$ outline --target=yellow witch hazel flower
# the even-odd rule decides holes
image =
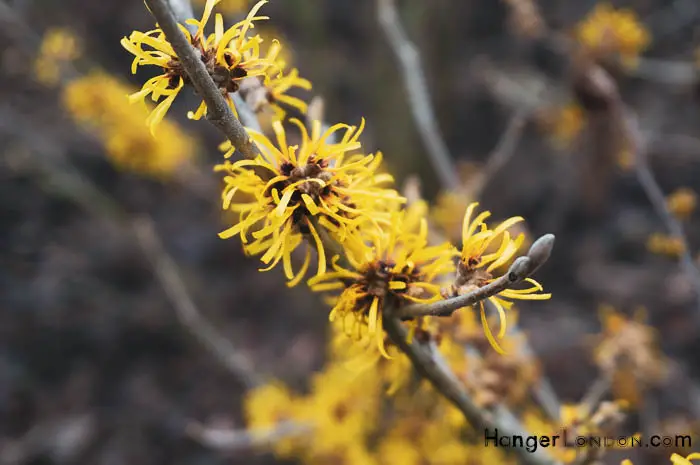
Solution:
[[[282,261],[289,287],[298,284],[304,276],[310,264],[311,250],[308,243],[304,262],[298,274],[292,270],[291,254],[303,241],[305,234],[318,252],[318,275],[326,271],[325,250],[315,222],[329,232],[336,241],[343,243],[364,219],[371,218],[375,223],[389,222],[388,213],[381,213],[389,205],[399,205],[404,201],[396,191],[380,186],[394,182],[390,175],[377,173],[382,157],[380,153],[374,155],[350,154],[362,146],[358,140],[364,125],[364,119],[359,128],[339,123],[322,133],[320,121],[313,122],[311,135],[300,121],[291,118],[290,122],[299,128],[302,140],[300,145],[288,145],[286,130],[279,121],[272,124],[276,137],[276,145],[262,134],[249,130],[250,136],[263,153],[253,160],[227,161],[214,169],[226,173],[223,194],[223,209],[239,213],[239,222],[218,236],[224,239],[240,235],[246,252],[252,255],[262,254],[261,260],[268,265],[263,271],[271,269]],[[345,133],[338,143],[326,143],[328,137],[344,129]],[[223,145],[229,148],[224,157],[230,157],[234,150],[228,143]]]
[[[62,103],[76,123],[96,134],[104,144],[108,158],[117,168],[142,174],[165,180],[171,176],[180,166],[193,157],[197,149],[195,141],[189,136],[175,123],[166,119],[162,123],[160,129],[161,137],[155,138],[151,136],[144,122],[148,117],[150,108],[147,102],[141,101],[130,105],[125,95],[134,90],[127,84],[102,71],[94,71],[66,84],[62,92]]]
[[[651,38],[648,32],[638,20],[634,12],[627,9],[616,9],[609,3],[599,3],[577,28],[576,35],[580,44],[595,55],[606,55],[617,52],[627,65],[634,66],[640,53],[649,45]]]
[[[344,243],[349,268],[339,265],[337,258],[333,260],[332,271],[311,278],[308,283],[313,291],[341,291],[329,316],[331,321],[340,320],[348,336],[364,341],[375,342],[382,356],[390,358],[384,345],[383,312],[387,306],[413,302],[426,303],[440,300],[440,286],[436,281],[441,276],[454,270],[451,245],[447,243],[437,246],[428,246],[427,220],[422,219],[417,232],[412,228],[406,211],[395,212],[386,228],[367,228],[364,237],[353,236]],[[413,330],[422,322],[413,321]]]
[[[279,104],[283,104],[295,108],[304,114],[307,112],[308,105],[302,100],[296,97],[286,94],[290,89],[295,87],[307,90],[311,90],[312,86],[310,81],[299,76],[299,72],[297,68],[292,68],[286,73],[283,72],[276,76],[265,75],[263,84],[266,90],[266,97],[269,104],[275,112],[275,118],[280,120],[284,119],[286,112]],[[280,69],[284,68],[283,64]]]
[[[248,31],[254,27],[254,21],[268,19],[266,16],[256,16],[257,12],[268,0],[261,0],[251,10],[244,20],[225,30],[223,24],[223,17],[218,13],[215,18],[215,30],[213,34],[206,35],[204,30],[215,6],[221,0],[207,0],[201,20],[190,20],[186,22],[197,28],[193,36],[182,24],[180,28],[194,48],[200,53],[201,58],[214,81],[226,97],[232,110],[236,110],[228,94],[238,90],[241,80],[250,76],[264,75],[274,69],[274,62],[280,47],[276,41],[269,49],[266,56],[260,56],[260,47],[262,39],[257,35],[248,38]],[[145,32],[135,31],[121,40],[121,45],[135,57],[132,63],[132,74],[136,73],[138,66],[150,65],[162,67],[163,73],[146,81],[141,90],[129,96],[131,101],[138,101],[150,95],[152,100],[159,103],[149,117],[147,122],[153,132],[185,85],[190,84],[190,80],[173,48],[160,28]],[[196,112],[188,114],[193,119],[199,119],[206,114],[206,104],[202,102]]]
[[[523,217],[512,217],[502,222],[495,229],[491,229],[483,222],[491,215],[490,211],[485,211],[472,218],[479,203],[474,202],[467,208],[463,222],[462,233],[462,247],[458,269],[458,276],[451,293],[455,295],[470,292],[491,282],[495,279],[492,273],[512,259],[520,247],[524,239],[524,234],[519,234],[515,239],[511,238],[509,228],[522,221]],[[525,289],[506,289],[495,296],[489,297],[488,301],[495,307],[499,314],[500,328],[497,338],[501,339],[505,336],[507,327],[505,310],[510,310],[513,304],[512,300],[548,300],[552,295],[548,293],[540,293],[544,289],[538,282],[530,278],[525,279],[533,286]],[[496,351],[505,353],[490,330],[487,319],[483,300],[480,304],[481,321],[487,338]],[[497,244],[497,249],[488,253],[489,249],[493,244]]]

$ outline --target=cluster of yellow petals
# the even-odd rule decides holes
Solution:
[[[231,108],[235,112],[235,107],[228,93],[236,91],[244,78],[280,72],[275,69],[275,60],[280,48],[279,43],[274,42],[265,55],[261,55],[260,50],[262,39],[257,35],[251,37],[247,34],[254,26],[254,21],[269,19],[264,16],[256,16],[257,12],[268,0],[260,0],[251,10],[245,19],[224,30],[222,14],[215,15],[215,32],[206,36],[204,30],[212,14],[214,7],[221,0],[207,0],[201,20],[188,20],[186,23],[196,28],[194,35],[184,26],[180,25],[181,30],[191,44],[197,49],[214,80],[225,93]],[[121,40],[122,46],[134,56],[132,64],[132,73],[136,73],[138,66],[156,66],[162,68],[163,73],[148,80],[139,91],[130,96],[130,101],[139,101],[149,96],[155,102],[159,102],[147,121],[153,132],[167,112],[177,96],[189,80],[172,46],[167,40],[164,33],[160,28],[145,32],[135,31]],[[188,116],[197,120],[206,114],[206,105],[203,101],[197,110]]]
[[[662,233],[653,233],[648,237],[646,246],[649,251],[654,254],[661,255],[673,258],[678,258],[685,252],[685,248],[682,238]]]
[[[479,204],[475,202],[468,206],[463,220],[462,233],[462,245],[460,258],[458,291],[468,292],[485,285],[496,279],[492,273],[511,261],[520,248],[525,238],[522,232],[512,239],[509,229],[523,220],[522,216],[507,219],[491,230],[484,221],[492,215],[488,210],[473,216]],[[512,300],[546,300],[552,297],[550,293],[542,293],[544,287],[532,278],[527,278],[524,280],[532,286],[524,289],[507,289],[486,300],[498,311],[500,323],[499,332],[495,338],[489,327],[484,301],[479,303],[482,322],[486,336],[494,349],[501,353],[505,353],[497,341],[507,335],[506,310],[510,310],[513,304]]]
[[[34,64],[35,77],[41,83],[48,86],[52,86],[57,84],[61,77],[62,66],[79,58],[82,53],[82,46],[78,38],[72,31],[62,28],[51,28],[44,34],[37,57]]]
[[[276,141],[272,141],[262,134],[249,130],[250,137],[263,152],[253,160],[227,161],[215,168],[224,173],[223,208],[239,214],[237,224],[219,234],[222,239],[240,235],[246,252],[252,255],[262,255],[261,260],[271,269],[281,261],[290,287],[300,282],[310,265],[312,255],[311,246],[307,246],[306,256],[300,271],[295,272],[292,267],[291,254],[302,242],[305,234],[318,253],[317,275],[326,273],[327,261],[319,227],[329,232],[336,241],[344,243],[346,238],[358,233],[359,227],[366,219],[375,224],[389,221],[389,214],[381,212],[388,206],[401,204],[404,200],[393,190],[382,186],[394,182],[390,175],[377,172],[382,159],[381,154],[367,155],[355,152],[362,147],[358,139],[364,127],[364,119],[360,127],[338,124],[322,132],[320,122],[313,122],[310,135],[301,121],[291,119],[301,134],[301,144],[290,145],[287,140],[287,132],[280,121],[273,123]],[[337,142],[329,142],[330,137],[341,131],[345,131]],[[227,159],[235,151],[229,144],[225,144]]]
[[[464,463],[464,457],[470,457],[470,463],[488,465],[495,463],[512,463],[502,448],[485,448],[480,444],[472,445],[463,440],[468,427],[461,412],[437,393],[427,382],[416,384],[412,375],[410,361],[397,351],[395,360],[381,360],[370,370],[354,369],[346,362],[357,355],[354,346],[338,342],[345,336],[340,325],[332,325],[333,331],[328,352],[329,360],[323,369],[313,375],[307,394],[294,394],[285,386],[276,382],[259,387],[249,392],[244,400],[244,409],[249,429],[256,429],[273,427],[283,421],[291,420],[297,424],[310,426],[308,433],[271,445],[279,458],[295,458],[306,464],[319,464],[336,463],[364,465],[390,465],[395,463],[422,465],[456,465]],[[461,352],[460,369],[465,371],[463,348],[446,337],[435,347],[449,361],[454,357],[451,352]]]
[[[683,220],[688,219],[695,210],[697,206],[697,195],[691,188],[679,188],[670,194],[667,198],[667,205],[671,213],[678,218]]]
[[[542,113],[539,120],[544,130],[550,137],[553,145],[557,148],[562,149],[568,149],[577,139],[581,133],[586,123],[586,115],[582,107],[575,103],[569,103],[560,107],[550,109]]]
[[[650,35],[646,28],[641,24],[632,10],[626,9],[616,9],[609,3],[598,3],[585,19],[578,26],[576,32],[577,39],[582,46],[595,56],[603,57],[611,53],[617,53],[626,65],[633,66],[641,52],[648,46],[651,41]]]
[[[64,87],[62,95],[63,104],[75,121],[84,128],[94,132],[104,144],[110,161],[118,168],[160,178],[165,178],[171,175],[181,164],[194,156],[197,148],[194,139],[185,134],[177,124],[166,120],[161,123],[161,137],[155,138],[151,136],[145,123],[150,110],[144,101],[131,106],[124,96],[134,89],[105,72],[95,71],[82,77],[73,80]]]
[[[441,299],[439,278],[453,271],[453,248],[449,243],[433,246],[428,245],[428,231],[426,218],[416,213],[424,210],[425,204],[417,203],[405,210],[392,212],[389,222],[383,226],[363,228],[363,234],[349,237],[344,243],[347,262],[345,266],[338,263],[340,257],[334,257],[331,271],[311,278],[308,283],[313,291],[340,291],[330,315],[331,321],[340,320],[347,335],[362,341],[365,335],[370,341],[374,340],[379,351],[384,357],[391,358],[384,347],[383,314],[388,305],[396,306],[407,302],[430,303]]]

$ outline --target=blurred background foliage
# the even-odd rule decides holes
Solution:
[[[242,428],[241,384],[183,328],[130,231],[112,220],[98,194],[78,182],[85,178],[133,214],[150,216],[179,267],[197,307],[259,369],[303,391],[309,374],[323,365],[328,309],[306,289],[286,289],[282,280],[258,273],[258,261],[244,257],[237,243],[216,237],[225,222],[219,207],[219,179],[210,169],[220,158],[218,133],[207,124],[188,121],[184,115],[199,103],[189,92],[169,112],[173,135],[154,142],[137,116],[108,117],[121,105],[117,96],[141,85],[147,76],[129,74],[130,58],[118,41],[134,29],[149,30],[153,21],[140,1],[7,0],[0,3],[0,134],[1,160],[0,231],[0,463],[41,464],[271,463],[273,456],[249,451],[227,455],[206,449],[184,434],[190,420]],[[524,40],[514,27],[509,3],[489,0],[406,0],[397,2],[406,30],[420,51],[441,130],[465,182],[484,165],[517,108],[534,100],[537,111],[531,114],[511,160],[489,180],[480,201],[499,218],[524,215],[532,238],[549,231],[558,237],[554,255],[536,277],[555,295],[551,301],[522,306],[519,320],[561,399],[576,402],[596,376],[590,335],[602,331],[597,309],[605,303],[627,314],[644,306],[664,353],[679,365],[690,393],[657,395],[658,421],[693,425],[698,409],[694,378],[699,376],[698,304],[692,282],[678,265],[678,247],[651,206],[622,150],[611,148],[605,119],[575,103],[571,56],[554,50],[541,40]],[[313,94],[324,97],[327,121],[368,122],[363,138],[367,151],[381,149],[399,185],[417,173],[426,199],[435,203],[441,190],[412,118],[397,63],[376,20],[376,4],[369,0],[271,0],[263,33],[281,38],[302,75],[313,82]],[[700,112],[696,69],[700,5],[690,0],[613,1],[615,7],[629,7],[651,40],[638,63],[610,68],[627,103],[637,112],[649,143],[649,163],[672,207],[682,221],[696,265],[700,243],[700,222],[693,206],[700,183]],[[598,2],[541,0],[537,3],[546,26],[575,41],[577,28]],[[76,75],[96,75],[94,99],[88,89],[68,90]],[[162,154],[154,170],[138,162],[145,153]],[[234,19],[244,2],[225,0]],[[441,216],[461,218],[463,211],[447,208]]]

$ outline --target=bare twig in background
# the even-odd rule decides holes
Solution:
[[[229,94],[231,98],[232,98],[241,122],[244,126],[252,129],[258,132],[262,132],[260,124],[256,115],[250,107],[239,94],[238,92]]]
[[[466,294],[428,304],[414,304],[398,308],[394,315],[402,318],[414,318],[422,316],[448,316],[458,309],[472,305],[497,294],[524,280],[531,275],[547,261],[554,245],[555,237],[551,234],[546,234],[535,241],[526,256],[518,257],[513,263],[505,274],[486,285]]]
[[[696,65],[691,62],[678,62],[666,60],[660,60],[648,58],[640,58],[637,64],[634,68],[629,69],[629,73],[636,77],[645,79],[662,84],[678,86],[691,86],[697,82],[698,78],[698,71]]]
[[[440,360],[440,355],[427,344],[420,343],[414,338],[412,342],[407,342],[407,331],[398,319],[390,315],[386,315],[384,327],[392,341],[408,356],[416,369],[421,375],[431,382],[435,389],[443,395],[459,409],[474,428],[487,429],[487,433],[493,435],[496,428],[499,436],[527,435],[511,414],[506,409],[499,409],[492,411],[486,411],[477,406],[469,396],[459,387],[459,382]],[[513,447],[514,451],[518,454],[523,464],[536,465],[557,464],[555,460],[539,449],[532,453],[524,448]]]
[[[394,0],[377,0],[377,15],[379,23],[387,38],[389,43],[401,66],[401,74],[404,80],[406,91],[413,117],[430,159],[442,184],[443,188],[455,190],[459,188],[460,182],[451,156],[438,127],[437,120],[430,98],[427,83],[425,78],[418,51],[408,38],[400,22]]]
[[[470,197],[477,200],[481,195],[483,191],[493,177],[510,159],[515,153],[519,141],[521,137],[526,124],[530,110],[523,108],[519,108],[511,117],[506,128],[501,137],[497,145],[489,155],[487,159],[484,167],[478,174],[469,190]]]
[[[675,218],[669,209],[663,192],[655,178],[648,164],[647,157],[647,141],[639,127],[636,117],[629,111],[625,111],[621,114],[625,121],[628,134],[628,140],[635,158],[634,166],[637,177],[649,200],[670,234],[681,242],[683,249],[680,259],[681,265],[691,281],[695,290],[698,306],[700,306],[700,271],[696,265],[691,254],[687,238],[679,220]]]
[[[214,428],[194,422],[186,426],[186,434],[204,446],[220,452],[231,452],[267,446],[281,440],[307,433],[311,430],[313,426],[291,422],[282,422],[271,428],[255,430],[246,429]]]
[[[207,105],[207,119],[227,137],[235,148],[248,158],[253,158],[259,154],[259,150],[250,138],[240,121],[236,118],[208,72],[198,53],[178,27],[178,22],[166,0],[146,0],[147,5],[172,46],[195,88]]]
[[[176,310],[178,318],[183,326],[189,329],[192,333],[220,362],[249,388],[262,384],[262,380],[256,373],[250,359],[244,356],[232,345],[230,341],[218,333],[215,327],[201,315],[192,299],[187,292],[174,260],[168,255],[156,231],[152,220],[142,217],[133,221],[133,227],[140,246],[151,262],[157,277],[172,304]]]
[[[179,320],[185,329],[193,334],[232,373],[244,384],[249,387],[257,385],[260,381],[253,368],[251,362],[243,357],[228,339],[219,334],[215,327],[202,316],[193,302],[179,276],[178,268],[173,259],[166,253],[150,219],[143,218],[132,224],[128,214],[110,197],[103,192],[92,182],[80,174],[69,162],[59,163],[50,156],[45,156],[30,165],[37,175],[37,181],[42,183],[42,187],[53,193],[60,195],[76,203],[95,216],[109,219],[121,227],[134,227],[141,250],[152,260],[156,277],[174,306]],[[34,132],[28,130],[26,134],[16,130],[13,132],[30,141],[38,150],[42,150],[41,141]]]
[[[602,375],[592,383],[579,404],[585,408],[589,415],[595,411],[602,400],[609,391],[611,387],[611,381],[609,377],[605,375]]]

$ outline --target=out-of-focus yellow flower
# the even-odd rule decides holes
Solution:
[[[563,106],[551,109],[543,113],[540,120],[546,133],[550,136],[553,144],[560,149],[564,149],[569,148],[574,141],[578,138],[586,123],[586,115],[583,109],[577,104],[570,103]]]
[[[434,224],[440,228],[447,238],[456,241],[460,239],[462,219],[459,215],[455,215],[454,212],[459,211],[464,211],[471,202],[471,201],[466,195],[447,191],[440,194],[431,210],[431,219]]]
[[[700,453],[692,453],[685,457],[675,453],[670,457],[670,459],[673,465],[694,465],[691,460],[700,460]]]
[[[195,155],[196,143],[192,138],[183,133],[177,124],[169,121],[162,121],[160,138],[152,137],[144,123],[150,113],[146,103],[142,101],[133,105],[129,104],[126,95],[133,90],[130,86],[102,72],[96,71],[70,82],[63,89],[62,101],[65,107],[76,122],[85,128],[94,131],[105,145],[108,157],[119,168],[161,178],[171,175],[182,163]]]
[[[646,319],[646,311],[642,308],[637,309],[633,318],[629,318],[618,312],[612,306],[602,305],[599,310],[603,328],[601,335],[596,338],[598,342],[594,351],[594,357],[597,364],[603,372],[613,380],[613,392],[616,398],[628,402],[631,407],[637,406],[645,389],[662,381],[667,376],[667,366],[664,358],[656,344],[656,333],[654,329],[643,323]]]
[[[331,364],[322,371],[314,375],[311,380],[311,395],[305,398],[299,405],[302,419],[316,426],[312,448],[316,454],[330,452],[344,447],[353,442],[360,442],[367,432],[375,428],[381,400],[380,379],[374,371],[353,372],[339,364]]]
[[[685,248],[683,242],[680,238],[661,233],[653,233],[648,238],[646,246],[649,251],[655,254],[668,256],[673,258],[677,258],[685,252]]]
[[[351,236],[344,244],[350,269],[338,265],[336,257],[333,262],[333,271],[312,278],[308,283],[313,291],[341,291],[330,315],[330,320],[341,319],[349,336],[359,338],[366,334],[375,341],[380,353],[390,359],[385,349],[382,319],[384,309],[390,305],[400,305],[406,302],[432,302],[440,299],[440,286],[435,282],[440,276],[453,270],[451,246],[447,243],[437,246],[428,246],[427,235],[427,222],[423,218],[417,233],[406,219],[411,217],[405,211],[393,213],[388,225],[384,228],[368,226],[363,237]],[[413,322],[413,331],[421,322]]]
[[[254,21],[268,19],[264,16],[256,16],[257,12],[268,0],[261,0],[251,10],[245,19],[224,31],[222,14],[217,14],[215,18],[215,33],[206,36],[204,30],[214,7],[221,0],[207,0],[201,20],[190,20],[186,23],[197,27],[194,36],[181,24],[181,29],[189,41],[199,52],[212,78],[226,97],[232,110],[236,111],[229,94],[238,90],[241,80],[247,77],[264,75],[269,72],[276,73],[275,60],[281,46],[276,42],[269,48],[266,56],[260,55],[260,46],[263,40],[258,36],[248,37],[248,31],[254,27]],[[132,73],[136,73],[138,66],[150,65],[162,68],[163,73],[148,80],[139,91],[130,96],[130,101],[139,101],[150,95],[152,100],[159,103],[149,117],[147,122],[153,132],[164,116],[183,87],[191,82],[176,54],[160,28],[146,32],[134,31],[130,36],[121,40],[121,45],[135,57],[132,63]],[[198,109],[188,115],[194,120],[206,115],[206,104],[202,101]]]
[[[697,195],[692,189],[686,188],[681,188],[676,190],[667,197],[667,205],[672,214],[681,219],[688,219],[695,209],[697,205]]]
[[[483,355],[473,357],[469,356],[468,364],[470,368],[470,374],[465,380],[468,389],[473,395],[475,402],[479,405],[487,408],[491,408],[498,404],[504,404],[510,406],[523,406],[528,399],[533,387],[540,377],[539,365],[524,348],[526,341],[523,334],[508,335],[499,343],[506,355],[491,351],[486,351],[487,341],[478,345]]]
[[[521,420],[524,427],[530,434],[541,436],[549,436],[561,434],[561,429],[562,425],[558,424],[547,418],[540,409],[533,407],[527,407],[521,415]],[[571,463],[576,457],[576,450],[571,449],[564,446],[563,442],[558,442],[547,449],[552,456],[563,463]]]
[[[47,86],[54,86],[59,82],[61,75],[61,68],[62,66],[75,60],[81,56],[82,52],[82,46],[78,38],[73,32],[68,29],[60,28],[55,28],[47,30],[43,37],[39,52],[34,64],[35,74],[38,81]]]
[[[639,22],[635,13],[628,9],[616,9],[609,3],[598,3],[585,19],[577,27],[576,36],[580,44],[590,53],[597,57],[602,58],[612,53],[618,53],[627,66],[635,66],[639,55],[651,43],[651,36],[645,27]]]
[[[283,422],[296,420],[299,416],[298,398],[292,394],[286,386],[277,382],[265,384],[248,391],[244,397],[243,405],[247,426],[252,429],[266,429],[275,427]],[[292,438],[276,441],[274,445],[274,451],[282,457],[290,457],[297,447]]]
[[[219,235],[224,239],[240,235],[246,252],[253,255],[262,254],[261,261],[269,265],[264,271],[271,269],[282,261],[290,287],[302,281],[311,259],[311,251],[308,245],[304,264],[298,273],[293,272],[290,253],[302,243],[303,236],[307,235],[318,252],[318,275],[326,271],[325,250],[315,220],[342,244],[365,218],[375,222],[388,221],[388,214],[381,214],[386,205],[401,204],[403,200],[396,191],[379,186],[393,182],[391,175],[377,173],[382,159],[380,152],[375,155],[351,154],[362,146],[358,140],[364,125],[364,120],[359,128],[339,123],[321,134],[320,122],[314,122],[310,136],[301,121],[291,119],[301,132],[301,145],[289,145],[282,122],[272,124],[276,135],[276,144],[260,133],[249,130],[250,136],[262,152],[256,159],[225,163],[214,168],[227,174],[224,179],[223,208],[239,213],[239,222]],[[328,137],[344,129],[345,133],[337,143],[327,143]],[[227,158],[234,152],[229,143],[224,143]],[[237,194],[244,194],[240,200]],[[254,238],[249,242],[249,234]]]
[[[467,209],[463,221],[461,258],[458,268],[458,277],[451,291],[451,295],[458,295],[472,291],[489,283],[495,279],[491,273],[513,258],[524,240],[524,234],[520,234],[513,240],[508,228],[524,220],[521,216],[507,219],[493,229],[488,228],[484,222],[492,213],[485,211],[472,218],[478,203],[474,202]],[[500,321],[500,330],[497,336],[500,340],[506,335],[506,315],[505,310],[509,310],[512,306],[511,300],[546,300],[550,298],[551,294],[539,292],[544,289],[538,282],[530,278],[526,278],[526,282],[530,283],[532,287],[524,289],[507,289],[488,299],[498,312]],[[504,353],[490,329],[487,321],[484,302],[480,302],[481,318],[486,336],[494,349],[500,353]],[[491,245],[496,244],[498,248],[494,252],[486,253]]]
[[[249,0],[221,0],[217,7],[220,12],[225,15],[235,15],[240,14],[246,11],[249,7],[252,2]],[[193,3],[200,6],[205,6],[207,0],[195,0]]]

